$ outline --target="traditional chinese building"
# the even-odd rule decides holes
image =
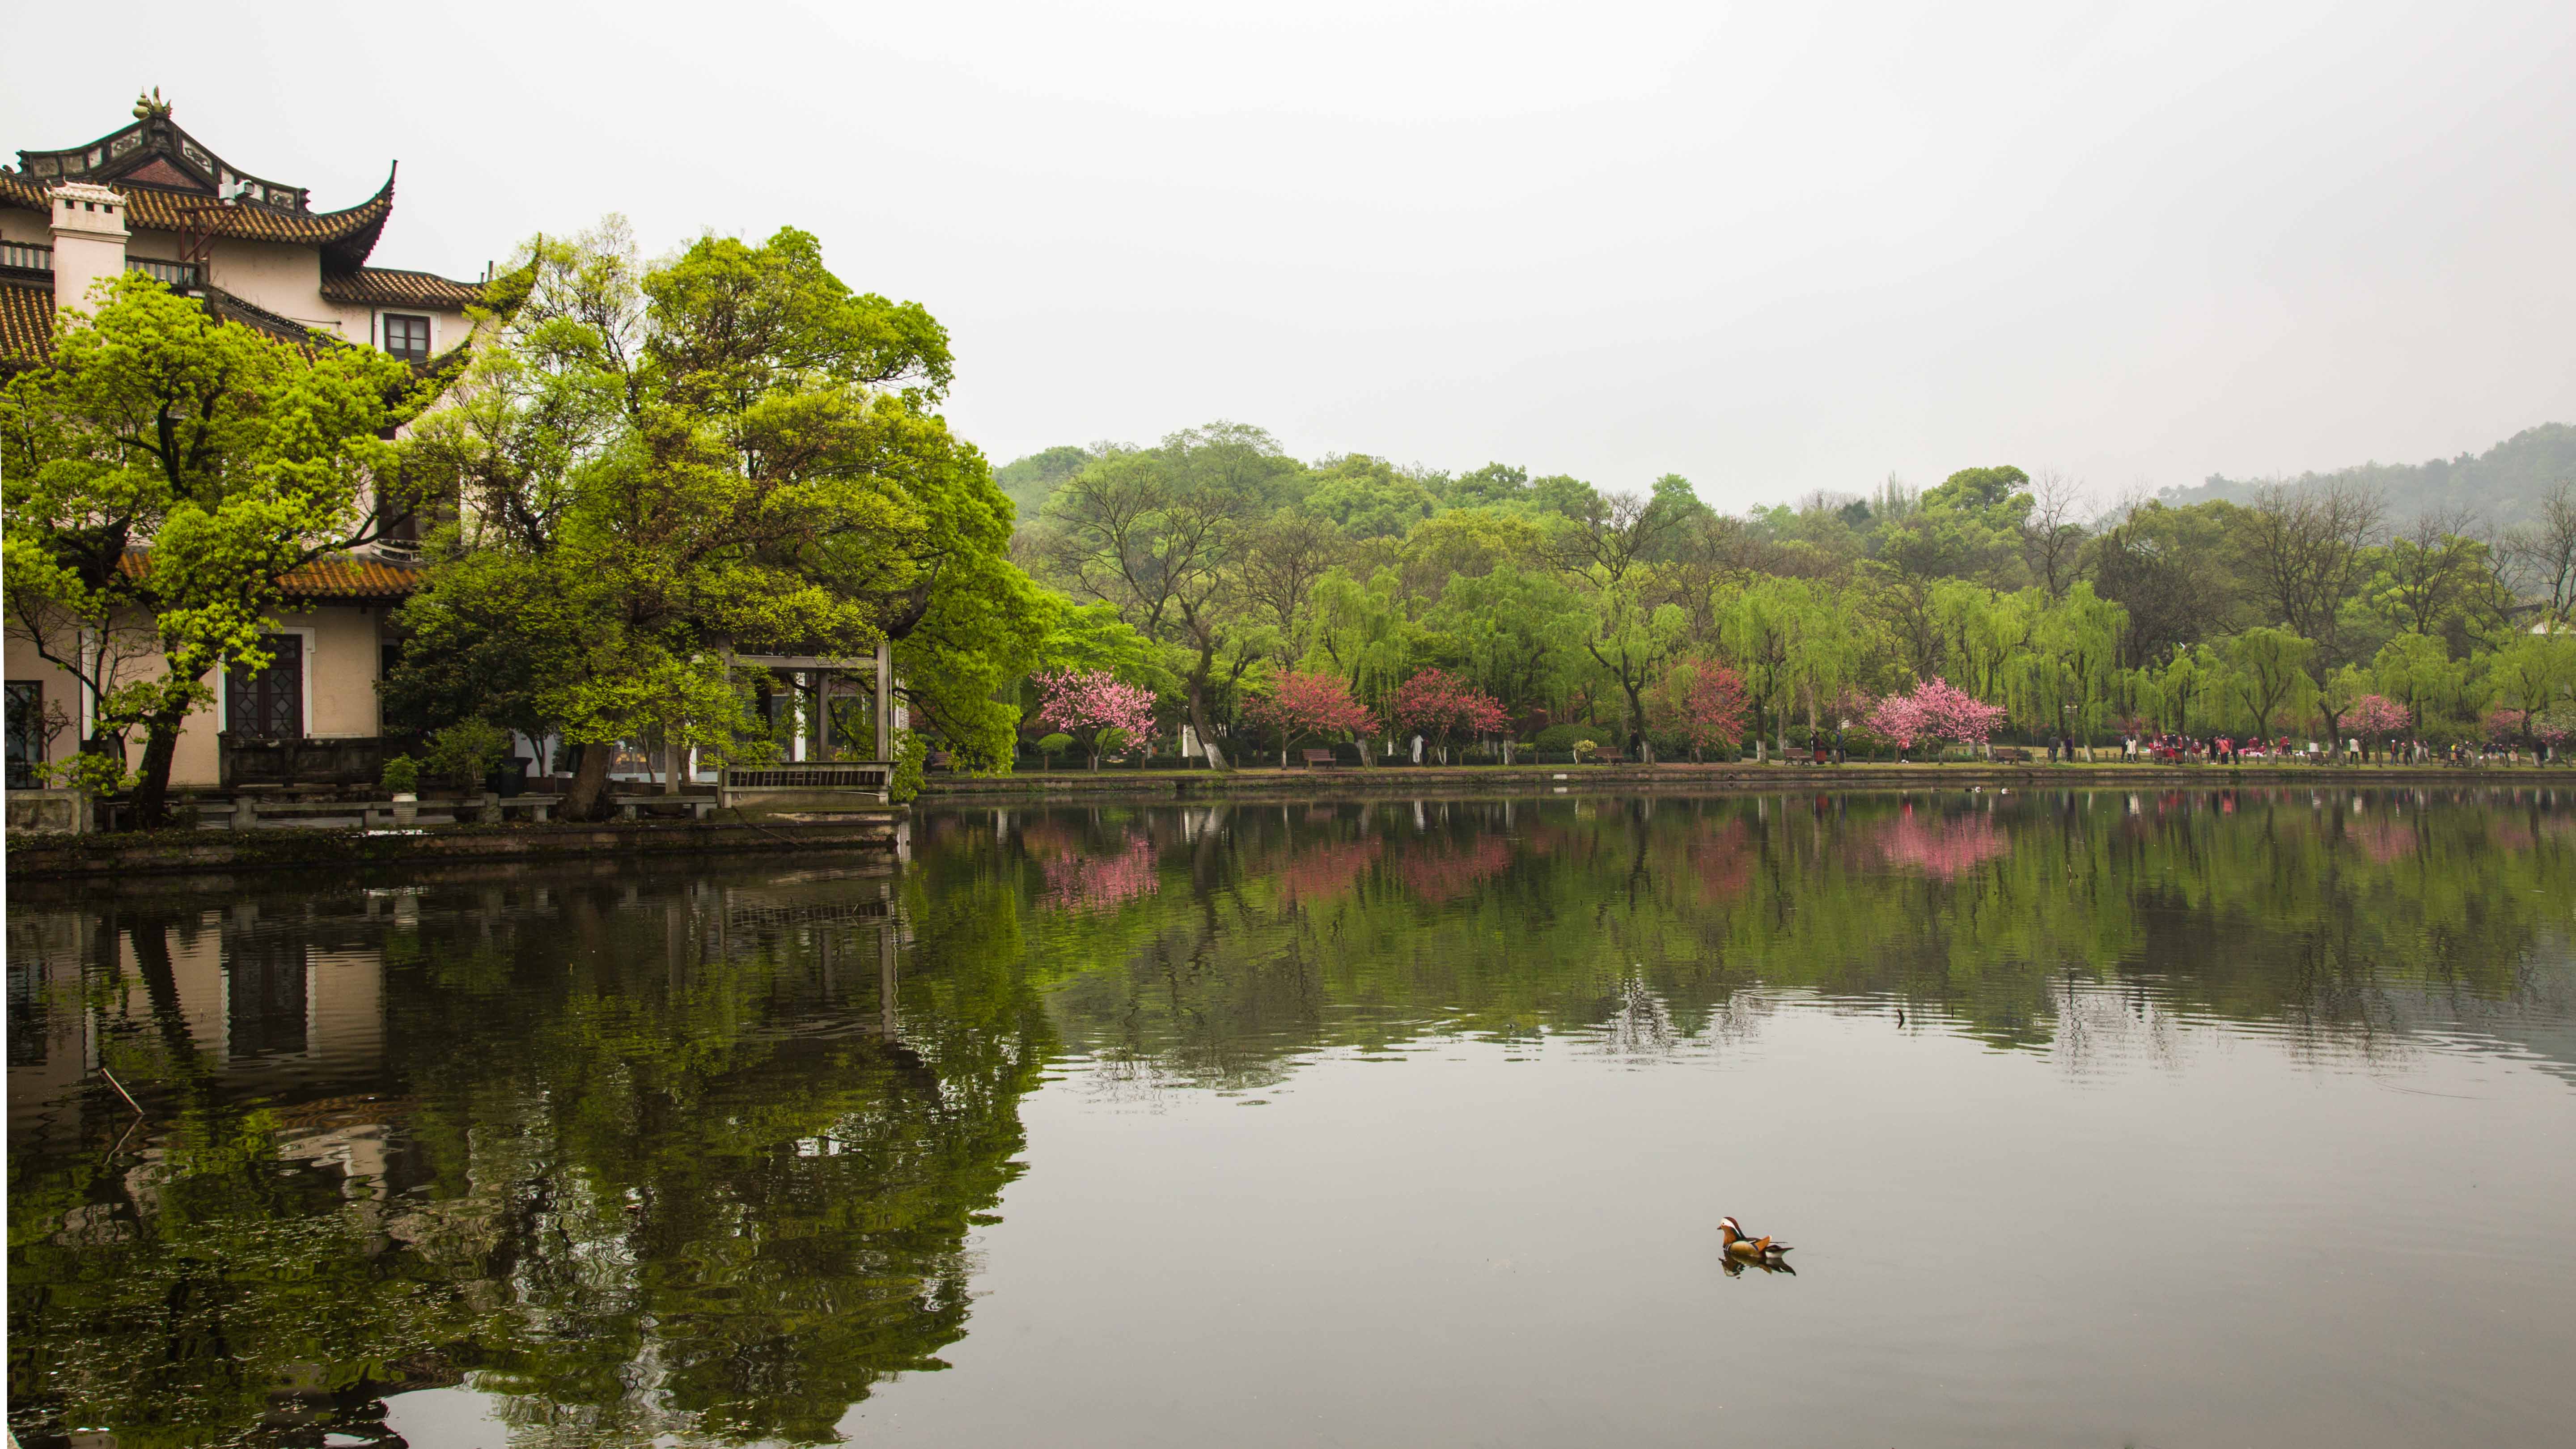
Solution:
[[[138,101],[132,123],[78,147],[19,150],[17,167],[0,169],[0,370],[38,365],[49,355],[59,310],[86,307],[93,282],[131,270],[144,272],[228,319],[306,346],[365,345],[429,368],[468,344],[483,284],[366,264],[394,211],[394,171],[373,195],[341,209],[317,211],[307,190],[239,168],[178,126],[157,92]],[[284,582],[290,606],[274,618],[274,666],[255,677],[235,675],[220,690],[216,708],[191,719],[180,743],[171,783],[198,786],[296,778],[372,778],[381,724],[376,685],[390,646],[387,612],[416,587],[419,571],[408,529],[386,542],[300,570]],[[89,702],[69,675],[45,661],[13,621],[6,652],[8,787],[34,785],[36,764],[71,754],[87,730]]]

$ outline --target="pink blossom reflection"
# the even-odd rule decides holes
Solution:
[[[1380,855],[1383,841],[1375,835],[1359,839],[1323,844],[1301,852],[1281,869],[1279,879],[1283,898],[1288,902],[1321,902],[1349,891]]]
[[[2388,820],[2366,819],[2356,823],[2352,833],[2368,857],[2376,864],[2386,864],[2413,854],[2417,845],[2417,833],[2413,826]]]
[[[1953,880],[1985,862],[2008,853],[2011,843],[1990,817],[1979,814],[1954,816],[1917,815],[1909,804],[1898,817],[1881,828],[1872,843],[1890,864],[1909,867],[1941,880]]]
[[[1489,877],[1502,873],[1511,863],[1511,849],[1503,837],[1481,835],[1465,846],[1421,846],[1406,856],[1399,867],[1405,884],[1419,899],[1431,903],[1444,902],[1464,894]]]
[[[1155,872],[1156,852],[1150,840],[1140,835],[1129,837],[1123,847],[1112,854],[1085,854],[1071,849],[1048,855],[1041,861],[1042,883],[1037,902],[1044,909],[1066,911],[1106,909],[1158,890],[1158,878]]]

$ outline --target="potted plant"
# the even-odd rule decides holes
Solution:
[[[500,817],[490,777],[511,745],[508,732],[496,724],[480,719],[466,719],[436,731],[429,738],[428,768],[431,772],[456,783],[468,801],[480,803],[479,817],[488,823]]]
[[[394,821],[398,827],[410,827],[417,819],[417,792],[421,770],[420,762],[408,755],[400,755],[385,761],[381,773],[381,784],[392,796]]]

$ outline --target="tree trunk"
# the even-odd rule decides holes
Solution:
[[[175,748],[188,711],[183,707],[159,711],[146,719],[147,737],[134,798],[137,825],[144,829],[160,828],[168,821],[168,783],[175,756]]]
[[[609,743],[583,743],[580,748],[574,774],[564,803],[563,818],[570,820],[592,820],[604,817],[607,784],[614,746]]]
[[[1187,702],[1192,724],[1211,768],[1217,771],[1229,771],[1233,768],[1214,738],[1207,712],[1206,701],[1208,678],[1212,665],[1212,651],[1202,649],[1198,662],[1187,683]]]

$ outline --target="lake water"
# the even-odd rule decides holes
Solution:
[[[899,870],[830,857],[564,867],[411,883],[320,877],[14,895],[9,907],[9,1384],[13,1427],[27,1444],[545,1446],[610,1444],[1483,1445],[2524,1445],[2566,1442],[2576,1400],[2576,809],[2568,793],[2293,790],[1612,798],[924,810]],[[1787,1274],[1729,1264],[1715,1230],[1722,1213],[1795,1244]]]

